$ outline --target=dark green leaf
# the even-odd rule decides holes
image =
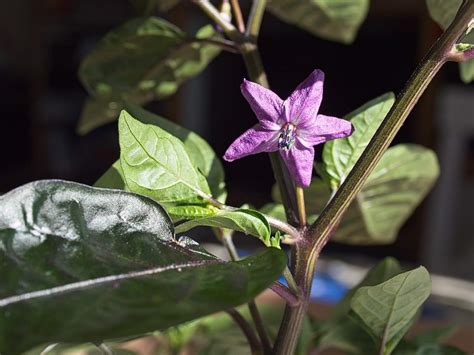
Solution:
[[[445,325],[447,326],[438,327],[424,332],[417,335],[410,340],[411,342],[420,346],[422,345],[429,344],[438,343],[448,338],[455,332],[458,327],[457,325]]]
[[[155,99],[160,99],[175,93],[182,82],[200,73],[220,51],[218,47],[207,43],[203,43],[202,40],[218,36],[211,26],[207,26],[198,31],[195,38],[188,38],[185,33],[173,25],[161,19],[154,17],[134,19],[130,21],[106,35],[96,48],[82,62],[79,75],[85,87],[95,99],[86,103],[78,128],[79,133],[84,134],[92,129],[117,118],[116,114],[124,107],[125,102],[131,102],[141,105]]]
[[[361,287],[356,292],[351,301],[351,308],[356,319],[360,321],[371,333],[377,341],[384,354],[390,354],[411,325],[419,308],[430,294],[431,288],[431,283],[429,275],[425,268],[421,267],[398,275],[378,285]]]
[[[64,342],[69,343],[98,342],[105,339],[129,337],[168,327],[247,302],[271,284],[281,273],[286,264],[285,253],[273,248],[238,262],[223,263],[204,251],[190,239],[174,240],[173,225],[163,208],[150,199],[126,192],[94,188],[70,182],[52,180],[31,183],[16,189],[0,197],[0,272],[2,276],[0,291],[0,353],[13,355],[44,343]]]
[[[427,6],[431,17],[445,30],[450,25],[456,14],[463,0],[426,0]],[[474,80],[474,58],[460,64],[460,74],[461,78],[465,83],[469,83]],[[474,33],[469,27],[464,37],[459,41],[468,44],[474,44]]]
[[[369,0],[270,0],[268,3],[268,10],[284,21],[302,28],[315,35],[323,38],[345,43],[351,43],[354,39],[358,29],[366,17],[369,5]]]
[[[185,232],[195,227],[202,226],[206,226],[231,229],[232,230],[242,232],[259,238],[268,246],[270,242],[270,227],[268,222],[264,216],[257,211],[246,209],[237,209],[235,210],[219,210],[213,215],[205,217],[193,219],[176,226],[176,232],[179,233]]]
[[[336,190],[342,183],[352,169],[355,164],[368,144],[393,104],[395,99],[393,93],[388,93],[370,101],[361,107],[344,117],[346,120],[350,120],[354,127],[354,131],[352,135],[346,138],[333,140],[326,143],[323,150],[323,159],[325,166],[325,171],[329,176],[331,188]]]
[[[119,121],[119,139],[121,151],[120,161],[127,188],[131,191],[150,197],[167,206],[183,203],[199,203],[210,196],[210,190],[205,178],[193,163],[183,144],[179,139],[158,127],[153,125],[141,123],[125,111],[122,111]]]

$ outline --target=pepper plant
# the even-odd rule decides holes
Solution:
[[[166,11],[180,4],[181,0],[136,0],[132,1],[143,14],[110,31],[80,65],[79,75],[90,96],[84,107],[78,131],[84,134],[103,124],[118,119],[120,157],[92,187],[62,180],[35,181],[0,196],[0,354],[7,355],[23,353],[61,353],[62,349],[81,344],[93,344],[104,353],[113,353],[118,343],[148,334],[166,339],[169,353],[221,353],[284,354],[305,353],[308,348],[337,348],[353,354],[459,354],[458,350],[436,343],[447,331],[441,330],[410,339],[403,339],[430,293],[430,277],[425,267],[403,270],[393,258],[384,259],[337,305],[329,321],[311,324],[306,317],[313,278],[319,256],[330,239],[349,244],[384,244],[393,242],[400,227],[432,187],[440,171],[434,152],[415,144],[389,145],[428,85],[446,62],[459,62],[461,77],[466,82],[474,81],[474,0],[427,0],[428,12],[445,29],[396,98],[391,92],[383,94],[340,118],[318,113],[323,95],[324,72],[316,67],[285,101],[270,89],[258,48],[259,33],[264,12],[268,10],[284,21],[329,40],[351,43],[366,14],[369,0],[253,0],[246,22],[238,0],[190,0],[195,7],[208,16],[210,23],[191,35],[152,13]],[[248,70],[240,90],[256,116],[255,124],[232,143],[222,158],[229,161],[260,153],[268,153],[276,182],[273,191],[274,200],[260,209],[226,205],[227,192],[221,159],[201,136],[140,107],[175,93],[181,83],[199,74],[223,49],[241,56]],[[201,247],[193,238],[193,228],[206,225],[229,252],[230,261],[223,261]],[[254,298],[269,287],[287,304],[281,319],[275,319],[275,312],[257,308]],[[240,259],[231,238],[236,232],[260,239],[264,251]],[[226,343],[223,339],[234,330],[246,343]],[[209,339],[205,345],[189,347],[197,333]],[[313,146],[324,143],[322,161],[316,161]],[[284,274],[285,284],[276,280]],[[204,317],[220,311],[226,313]]]

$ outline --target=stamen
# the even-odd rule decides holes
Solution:
[[[284,150],[288,150],[294,145],[296,137],[296,128],[293,124],[289,123],[287,123],[282,127],[278,140],[278,148]]]

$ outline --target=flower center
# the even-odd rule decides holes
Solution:
[[[290,123],[286,123],[282,128],[280,131],[280,134],[278,140],[278,148],[284,150],[288,150],[294,145],[296,137],[296,126]]]

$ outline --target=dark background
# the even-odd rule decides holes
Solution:
[[[1,126],[0,194],[29,181],[44,178],[60,178],[91,184],[118,158],[117,128],[114,123],[97,129],[85,136],[77,136],[75,129],[86,94],[77,77],[79,62],[105,33],[135,15],[133,7],[125,0],[30,0],[2,1],[0,5],[0,110]],[[272,89],[285,98],[314,68],[321,68],[326,72],[325,94],[320,112],[341,117],[371,99],[388,91],[399,93],[423,55],[440,33],[439,27],[429,18],[424,1],[402,0],[397,1],[373,0],[368,16],[355,42],[349,46],[320,39],[294,27],[284,24],[270,14],[265,15],[260,41],[262,55]],[[240,93],[239,86],[246,73],[241,58],[236,54],[222,53],[203,74],[183,85],[175,96],[148,106],[155,112],[196,131],[207,138],[220,156],[241,132],[255,123],[255,118]],[[350,247],[332,244],[327,253],[348,253],[377,257],[392,255],[409,262],[425,262],[435,271],[472,278],[473,225],[470,198],[464,203],[458,195],[472,196],[473,166],[472,142],[468,139],[458,141],[465,148],[459,175],[463,185],[448,199],[456,199],[455,209],[464,213],[452,215],[452,205],[446,215],[457,228],[446,240],[433,242],[427,234],[439,207],[428,199],[418,209],[402,230],[395,245],[380,247]],[[472,86],[461,84],[456,64],[447,64],[434,80],[398,135],[395,142],[413,142],[438,150],[443,132],[435,123],[436,107],[445,89],[454,85],[472,95]],[[230,204],[237,205],[248,201],[258,207],[269,201],[273,180],[268,159],[264,154],[225,164]],[[164,16],[189,32],[206,21],[191,4],[183,4]]]

